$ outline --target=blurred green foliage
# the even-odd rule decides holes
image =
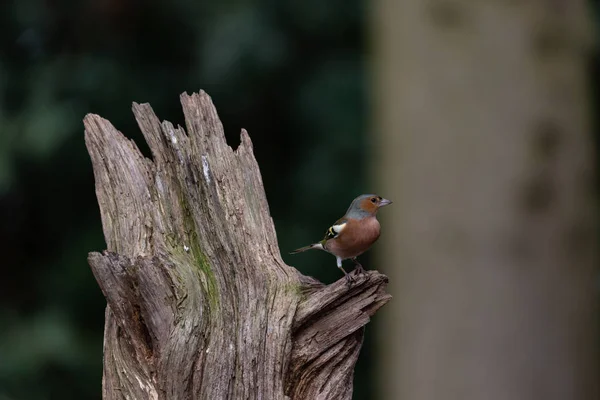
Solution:
[[[97,399],[101,398],[102,340],[105,302],[86,263],[87,252],[105,249],[94,189],[92,168],[83,141],[82,117],[87,113],[97,113],[110,121],[148,153],[131,112],[131,102],[150,102],[159,117],[183,125],[178,94],[205,89],[213,98],[222,119],[230,145],[238,146],[240,128],[246,128],[252,136],[285,261],[328,283],[340,277],[332,257],[319,253],[289,257],[286,252],[320,238],[328,224],[340,217],[354,196],[373,190],[366,182],[365,160],[369,147],[365,115],[365,4],[357,0],[223,1],[217,2],[137,0],[10,0],[0,3],[0,235],[3,277],[0,281],[0,399]],[[370,345],[362,353],[356,380],[355,399],[369,399]]]

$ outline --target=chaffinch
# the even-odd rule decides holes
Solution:
[[[355,264],[357,273],[364,273],[362,265],[357,261],[356,257],[367,251],[380,235],[380,225],[376,217],[378,210],[383,207],[392,203],[391,201],[374,194],[364,194],[354,199],[344,216],[338,220],[327,230],[323,239],[319,242],[294,250],[289,254],[294,254],[313,249],[323,250],[332,254],[336,257],[337,265],[345,275],[348,284],[352,283],[352,277],[342,268],[342,260],[351,259]]]

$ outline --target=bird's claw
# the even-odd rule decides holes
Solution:
[[[361,266],[363,265],[357,265],[354,270],[355,274],[358,275],[362,275],[366,273],[365,269]]]
[[[346,285],[350,287],[354,283],[354,279],[350,274],[346,274],[345,276],[346,280]]]

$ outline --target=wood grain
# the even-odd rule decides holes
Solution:
[[[356,278],[356,284],[348,288],[343,279],[327,287],[288,266],[282,260],[260,173],[248,134],[242,130],[240,146],[235,150],[227,145],[220,120],[209,96],[202,92],[193,95],[181,94],[181,102],[185,117],[185,129],[159,120],[148,104],[133,104],[133,112],[152,153],[152,160],[145,158],[136,146],[107,121],[94,114],[84,118],[86,144],[92,161],[107,251],[90,253],[88,261],[107,301],[104,348],[103,399],[351,399],[353,371],[362,342],[364,326],[374,312],[392,297],[385,293],[387,278],[375,271]]]

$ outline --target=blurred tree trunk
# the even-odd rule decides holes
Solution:
[[[152,152],[152,160],[145,158],[132,141],[128,140],[107,121],[95,115],[85,117],[86,143],[93,165],[107,251],[88,255],[90,266],[107,300],[104,351],[103,399],[299,399],[351,399],[353,372],[362,343],[364,328],[370,316],[391,298],[384,292],[388,278],[374,271],[356,278],[355,284],[348,289],[344,278],[327,287],[301,274],[282,261],[260,174],[247,133],[242,131],[240,146],[234,151],[227,145],[221,123],[208,95],[203,93],[181,97],[187,130],[158,120],[149,105],[134,105],[134,114]]]
[[[382,236],[384,263],[396,301],[382,315],[378,374],[384,399],[434,400],[598,399],[597,246],[593,156],[587,92],[586,63],[591,38],[585,1],[473,2],[447,0],[379,0],[372,16],[375,52],[375,119],[379,134],[375,154],[383,193],[397,204],[390,211],[395,222]]]

